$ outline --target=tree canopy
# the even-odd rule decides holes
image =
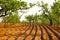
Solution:
[[[15,0],[0,0],[0,9],[1,7],[0,12],[0,17],[8,15],[10,13],[20,9],[26,9],[27,7],[27,3],[23,1],[19,0],[21,1]]]

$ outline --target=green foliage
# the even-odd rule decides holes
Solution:
[[[9,14],[8,12],[14,12],[17,11],[18,9],[23,9],[27,7],[27,3],[23,1],[17,1],[17,0],[0,0],[0,7],[2,8],[0,9],[0,15],[3,15],[3,12],[6,15],[6,14]],[[4,12],[5,12],[5,13]]]
[[[18,8],[27,6],[27,3],[23,2],[23,1],[11,0],[0,0],[0,4],[1,8],[5,8],[9,10],[16,9]]]
[[[16,23],[20,22],[20,20],[17,12],[13,13],[15,14],[10,14],[7,16],[2,18],[4,19],[1,21],[5,22]]]
[[[33,7],[35,4],[34,3],[30,3],[30,7]]]
[[[42,5],[40,7],[42,7],[43,10],[43,14],[42,13],[40,17],[43,18],[41,20],[44,20],[44,22],[46,22],[47,23],[47,20],[49,24],[49,21],[50,21],[50,23],[52,23],[52,24],[59,24],[60,23],[60,1],[56,1],[53,3],[53,6],[52,5],[50,10],[48,9],[48,4],[45,4],[42,2]],[[48,20],[50,20],[48,21]],[[47,14],[46,14],[47,13]]]
[[[43,12],[42,14],[38,16],[39,15],[33,15],[33,16],[29,18],[28,16],[28,19],[32,18],[31,19],[35,20],[33,21],[36,22],[40,22],[44,24],[52,24],[50,25],[55,24],[60,24],[60,1],[59,0],[57,1],[55,0],[55,1],[49,10],[47,2],[45,5],[43,1],[40,3],[42,3],[41,6],[38,2],[38,7],[41,7]]]
[[[27,23],[27,21],[25,20],[23,20],[22,23]]]
[[[54,2],[52,7],[51,5],[52,16],[54,17],[54,21],[58,24],[60,24],[60,1],[56,1],[55,4]]]
[[[28,19],[26,20],[30,22],[33,20],[33,15],[29,15],[24,18]]]
[[[39,15],[37,15],[37,12],[34,16],[33,14],[33,19],[35,23],[38,23],[39,19]]]
[[[50,24],[49,21],[48,17],[46,16],[42,13],[39,17],[40,23],[43,24]]]
[[[28,19],[26,20],[30,22],[38,23],[39,19],[39,15],[35,14],[36,15],[29,15],[24,18]]]
[[[44,2],[40,2],[43,4],[41,6],[38,2],[38,7],[41,7],[43,12],[41,15],[36,15],[38,14],[33,15],[29,15],[24,18],[26,18],[28,22],[40,22],[44,24],[48,24],[52,23],[53,25],[53,23],[58,24],[60,24],[60,1],[59,0],[57,1],[55,0],[55,1],[51,7],[51,9],[48,8],[48,4],[46,3],[45,5]],[[21,9],[27,9],[28,7],[27,8],[27,3],[20,0],[21,1],[13,0],[0,0],[0,5],[1,9],[0,10],[0,15],[1,13],[5,13],[5,12],[8,13],[10,12],[11,13],[15,12],[19,9],[23,10]],[[20,22],[19,19],[19,17],[17,13],[13,14],[8,14],[10,15],[3,18],[4,20],[2,21],[9,22]],[[33,4],[31,3],[29,4],[31,8],[32,7],[37,4]],[[23,22],[25,22],[24,20]],[[7,11],[8,12],[6,12],[6,11]],[[17,20],[16,21],[16,19],[17,19]]]

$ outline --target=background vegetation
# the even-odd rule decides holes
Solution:
[[[19,0],[20,1],[16,0],[0,0],[0,9],[1,7],[0,12],[0,18],[1,16],[3,20],[1,21],[4,22],[8,22],[17,23],[21,22],[20,19],[21,18],[18,14],[18,10],[21,10],[22,13],[24,9],[25,10],[26,10],[34,6],[35,5],[42,8],[41,12],[42,10],[42,13],[38,15],[38,13],[37,13],[34,15],[29,15],[25,17],[26,20],[21,21],[24,23],[28,22],[31,23],[31,22],[35,23],[48,24],[53,25],[54,24],[58,24],[56,25],[60,24],[60,1],[59,0],[57,1],[55,0],[54,4],[53,2],[53,6],[52,4],[50,10],[48,7],[48,3],[44,4],[44,2],[42,0],[40,5],[39,2],[36,4],[34,4],[30,3],[30,5],[29,3],[30,7],[26,6],[28,5],[27,2],[26,2]]]

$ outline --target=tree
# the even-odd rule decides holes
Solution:
[[[11,24],[12,22],[12,24],[21,22],[20,21],[20,19],[18,15],[18,12],[13,12],[15,13],[12,13],[7,16],[3,17],[3,18],[2,22],[6,23],[4,24],[4,28],[6,28],[9,22]]]
[[[60,22],[60,1],[58,1],[60,0],[56,1],[53,3],[53,7],[52,5],[50,11],[48,7],[47,8],[48,4],[44,4],[42,1],[42,5],[39,6],[42,7],[43,15],[44,13],[43,18],[49,19],[50,23],[50,25],[54,25],[52,24],[56,22],[56,24],[59,24]],[[46,15],[46,13],[47,13],[47,14]],[[45,21],[46,21],[46,20],[45,19]]]
[[[51,26],[53,23],[52,16],[50,10],[48,8],[48,4],[46,3],[45,5],[42,1],[42,5],[41,5],[44,16],[44,18],[49,19],[50,23]],[[46,13],[47,13],[47,14],[46,15]]]
[[[26,20],[31,23],[33,21],[34,23],[33,16],[34,15],[29,15],[24,18],[28,19]]]
[[[18,12],[14,12],[14,15],[13,13],[8,15],[9,16],[3,17],[3,18],[2,22],[6,22],[9,23],[7,22],[12,23],[16,23],[20,22],[20,19],[18,15]]]
[[[39,15],[39,17],[40,23],[43,24],[50,24],[50,22],[47,16],[48,15],[46,15],[42,13]]]
[[[37,13],[34,15],[33,16],[34,22],[38,22],[38,17]]]
[[[0,8],[1,6],[0,13],[0,17],[5,16],[12,12],[14,12],[20,9],[20,10],[25,9],[27,9],[27,3],[23,1],[19,0],[21,1],[15,0],[0,0]]]
[[[39,15],[37,15],[37,13],[34,15],[29,15],[25,17],[27,20],[27,21],[35,23],[38,23],[39,19]]]
[[[59,1],[55,1],[53,4],[53,6],[51,6],[51,7],[52,14],[54,18],[54,22],[55,20],[57,24],[60,24],[60,1],[58,0]]]
[[[37,14],[33,15],[33,17],[34,23],[38,23],[40,19],[38,18],[41,16],[36,13]]]

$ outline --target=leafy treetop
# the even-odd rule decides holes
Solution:
[[[27,7],[27,3],[23,1],[13,0],[0,0],[0,17],[5,16],[10,13],[15,11],[19,9],[26,9]]]

